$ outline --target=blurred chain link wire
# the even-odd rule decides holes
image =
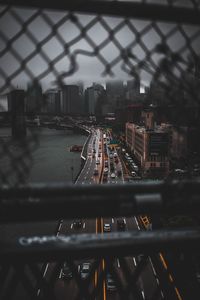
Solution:
[[[99,63],[97,71],[102,78],[106,76],[117,78],[119,70],[131,78],[145,78],[156,86],[160,87],[165,93],[168,104],[180,101],[181,95],[185,95],[186,102],[198,106],[199,101],[200,61],[199,53],[200,45],[200,32],[199,23],[192,20],[186,24],[179,22],[168,22],[152,16],[152,20],[144,20],[128,17],[110,17],[100,14],[98,10],[100,4],[109,3],[109,1],[90,1],[97,9],[96,14],[79,14],[78,4],[84,4],[88,1],[74,1],[78,11],[52,10],[44,9],[45,1],[37,8],[27,8],[23,1],[15,1],[1,1],[0,12],[0,94],[3,95],[16,88],[22,77],[25,81],[36,81],[41,83],[46,79],[57,84],[61,88],[70,77],[79,72],[82,68],[83,58],[94,60]],[[37,134],[33,134],[25,140],[14,143],[10,139],[0,138],[0,165],[0,182],[11,184],[24,183],[28,177],[32,162],[32,152],[37,146],[39,140]],[[127,1],[133,5],[139,4],[145,5],[147,10],[154,5],[173,9],[186,7],[189,13],[199,14],[200,5],[198,0],[177,1],[169,0],[163,1],[137,0],[139,1]],[[113,1],[119,3],[123,8],[125,1]],[[57,48],[57,51],[49,51],[53,49]],[[52,5],[55,9],[57,3]],[[63,2],[58,1],[58,5]]]

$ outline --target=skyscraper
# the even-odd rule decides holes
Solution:
[[[34,82],[29,83],[27,88],[26,103],[26,111],[30,113],[34,113],[34,114],[38,113],[42,111],[43,104],[44,104],[43,100],[42,89],[41,84],[36,80],[32,81]]]
[[[80,113],[81,97],[80,99],[79,91],[79,87],[75,85],[64,85],[61,92],[61,113],[66,114],[72,115],[76,115]]]
[[[49,113],[52,114],[60,114],[60,91],[56,89],[50,89],[45,92],[45,104],[43,112]]]

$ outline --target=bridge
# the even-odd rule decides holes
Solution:
[[[29,144],[22,143],[24,150],[22,157],[9,153],[10,142],[1,143],[1,153],[6,154],[11,160],[14,174],[18,176],[18,184],[0,186],[0,220],[1,224],[0,245],[0,299],[39,299],[43,300],[86,299],[104,300],[108,299],[163,300],[200,300],[200,229],[199,225],[200,201],[200,178],[189,180],[148,181],[136,180],[130,183],[125,180],[127,171],[118,152],[116,160],[111,150],[104,142],[100,128],[90,130],[86,127],[72,124],[82,130],[89,131],[90,135],[83,153],[84,165],[82,170],[74,184],[58,183],[25,185],[22,179],[27,172],[31,158],[30,149],[35,137],[29,140]],[[137,80],[143,73],[151,77],[152,83],[160,88],[153,101],[169,100],[170,105],[176,103],[182,108],[182,100],[199,106],[199,39],[200,13],[198,1],[191,0],[185,1],[95,1],[91,0],[51,1],[2,0],[0,17],[2,24],[0,35],[2,42],[0,92],[13,88],[19,75],[26,75],[30,81],[36,78],[40,81],[51,75],[61,87],[81,67],[79,57],[95,58],[100,64],[103,75],[113,76],[119,64],[126,75]],[[57,56],[49,56],[44,50],[54,37],[62,51]],[[67,42],[61,33],[64,23],[70,24],[78,34]],[[21,44],[25,35],[31,45],[30,54],[21,53],[16,44]],[[46,29],[46,36],[35,35],[32,26],[35,22]],[[63,64],[63,58],[67,58],[70,67],[60,74],[56,64]],[[43,62],[40,70],[29,66],[37,55]],[[9,30],[11,23],[4,27],[5,17],[14,19],[13,33]],[[184,227],[178,222],[172,226],[166,220],[174,220],[174,216],[183,220]],[[84,40],[86,46],[83,50],[76,42]],[[91,38],[91,30],[95,31],[96,41]],[[10,67],[12,59],[16,59],[16,66]],[[96,34],[99,25],[103,34]],[[7,53],[9,58],[6,65],[5,57]],[[1,168],[6,167],[4,161],[0,169],[1,177]],[[123,27],[127,33],[127,40],[123,31]],[[88,62],[87,74],[91,68]],[[81,20],[82,13],[87,15]],[[26,14],[20,13],[20,7]]]

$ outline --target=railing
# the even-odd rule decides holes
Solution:
[[[78,189],[73,185],[47,186],[21,186],[14,188],[9,188],[5,186],[1,188],[1,201],[0,218],[1,222],[21,222],[24,227],[27,221],[39,221],[60,220],[56,235],[16,236],[11,240],[5,240],[1,245],[0,254],[2,282],[1,299],[15,299],[26,292],[26,299],[34,299],[38,297],[44,299],[64,299],[69,296],[73,299],[104,299],[102,295],[106,291],[108,299],[111,292],[106,284],[108,273],[115,279],[115,287],[114,296],[123,299],[142,299],[144,290],[148,299],[198,299],[200,294],[198,280],[199,264],[200,232],[197,226],[182,229],[174,228],[154,228],[157,219],[164,215],[171,216],[179,214],[198,216],[200,210],[199,199],[199,193],[200,185],[199,181],[174,183],[157,182],[131,184],[116,186],[83,186]],[[103,229],[102,217],[113,217],[122,216],[138,216],[139,230],[134,229],[123,232],[114,232],[102,235]],[[60,227],[68,218],[90,218],[96,218],[96,233],[78,234],[62,234]],[[146,231],[139,219],[140,214],[151,216],[153,230]],[[80,272],[80,265],[84,260],[91,262],[91,269],[86,281]],[[66,279],[62,274],[63,264],[67,262],[71,271],[71,279]],[[145,286],[145,273],[152,285],[151,289]],[[150,265],[152,269],[151,277],[149,273]],[[143,280],[145,288],[140,287]]]
[[[8,168],[0,168],[0,220],[1,224],[0,249],[0,299],[104,299],[108,298],[135,299],[200,299],[199,275],[200,271],[199,259],[200,235],[198,226],[200,183],[196,181],[186,182],[157,182],[112,186],[71,186],[59,184],[49,186],[43,185],[25,185],[32,163],[32,152],[38,145],[39,136],[33,135],[25,140],[19,141],[21,151],[16,155],[11,149],[11,141],[0,140],[1,166],[5,159],[10,161]],[[22,78],[42,84],[48,74],[60,89],[69,77],[77,72],[85,63],[78,58],[96,58],[99,64],[98,74],[114,76],[120,71],[132,78],[150,81],[161,88],[163,98],[182,110],[186,118],[190,117],[176,93],[194,108],[199,107],[199,37],[200,10],[198,1],[108,1],[47,1],[1,0],[0,23],[0,93],[4,94],[17,87]],[[54,221],[54,225],[48,223],[49,228],[48,234],[31,235],[29,230],[26,235],[16,234],[12,236],[9,223],[26,227],[30,221],[35,222]],[[103,234],[103,217],[120,217],[127,216],[130,220],[130,231]],[[189,215],[189,221],[195,221],[194,226],[182,229],[162,228],[159,215],[175,216],[180,214]],[[93,223],[93,233],[71,235],[67,232],[62,232],[63,224],[70,227],[70,218],[86,218]],[[87,279],[82,276],[80,264],[85,261],[91,263]],[[142,220],[145,215],[152,224],[152,230],[147,231]],[[74,35],[66,37],[62,26],[73,28]],[[56,53],[51,53],[49,43],[55,43],[60,50]],[[67,58],[66,68],[57,68],[58,64]],[[91,35],[91,31],[101,28],[102,35]],[[64,275],[64,265],[66,261],[69,269]],[[176,119],[178,125],[181,118],[181,112]],[[82,39],[88,44],[78,45]],[[111,274],[114,281],[109,281],[108,274]],[[124,39],[124,29],[129,39]],[[39,22],[41,33],[35,24]]]

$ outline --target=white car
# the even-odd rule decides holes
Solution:
[[[79,271],[82,279],[86,279],[89,275],[89,274],[91,267],[91,263],[87,262],[86,262],[82,264],[81,263]]]
[[[111,232],[111,225],[107,223],[105,223],[104,226],[103,230],[105,231],[103,232]]]
[[[115,178],[115,176],[116,178],[115,173],[111,173],[111,178]]]
[[[131,171],[131,175],[134,177],[138,176],[136,175],[138,174],[134,171]]]
[[[108,168],[106,166],[104,169],[104,173],[108,173]]]

